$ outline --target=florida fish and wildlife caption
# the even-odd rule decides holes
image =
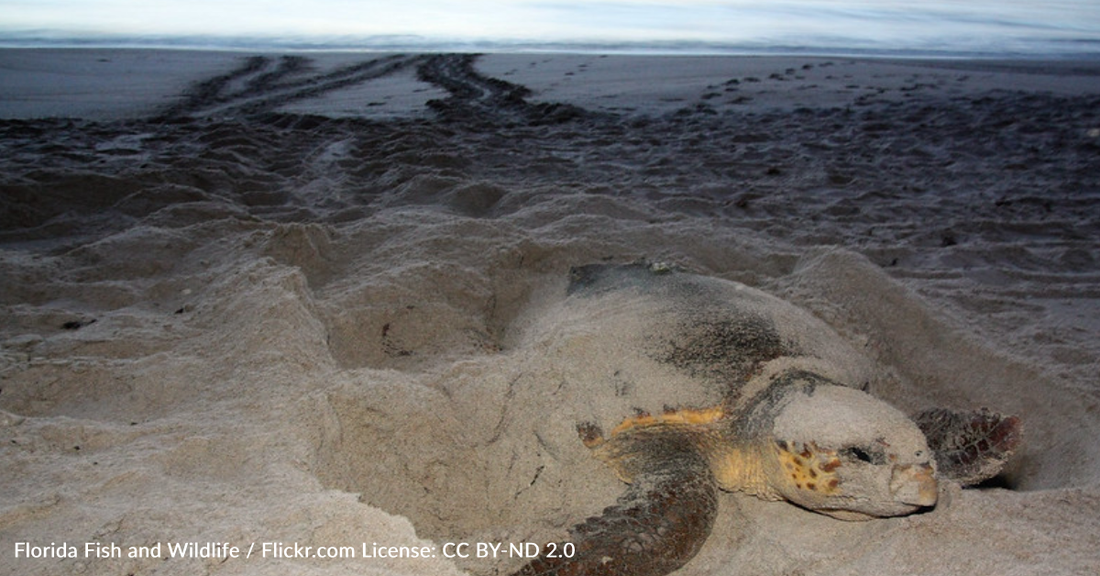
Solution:
[[[359,546],[304,546],[297,543],[267,542],[251,543],[247,549],[224,542],[208,542],[158,543],[150,545],[120,546],[114,543],[86,542],[78,545],[52,542],[48,545],[37,545],[27,542],[16,542],[14,546],[15,558],[39,559],[47,558],[222,558],[315,558],[434,558],[437,554],[435,546],[386,546],[375,543],[363,543]],[[445,558],[496,558],[500,557],[533,558],[545,553],[547,557],[572,557],[575,551],[571,543],[542,545],[531,542],[513,543],[460,542],[443,544],[439,551]]]

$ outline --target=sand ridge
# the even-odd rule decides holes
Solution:
[[[909,412],[933,405],[991,407],[1022,415],[1026,447],[997,487],[948,493],[947,504],[928,514],[865,524],[842,523],[783,505],[724,495],[714,536],[684,574],[762,572],[991,573],[1047,569],[1084,574],[1095,564],[1100,450],[1089,441],[1097,432],[1097,192],[1100,188],[1096,74],[1050,69],[813,59],[630,59],[536,55],[199,55],[31,52],[65,77],[78,65],[121,74],[121,64],[169,58],[163,86],[130,90],[125,112],[72,97],[76,117],[59,117],[53,96],[13,112],[0,125],[0,445],[6,496],[0,504],[0,567],[29,575],[81,569],[91,573],[494,573],[518,562],[431,559],[61,560],[12,559],[12,541],[109,541],[132,545],[163,541],[296,542],[306,545],[407,544],[558,539],[567,527],[613,502],[622,485],[582,447],[573,429],[587,398],[583,369],[548,362],[562,341],[530,338],[533,328],[555,320],[571,265],[649,257],[762,288],[812,311],[880,367],[870,392]],[[609,419],[630,406],[630,396],[589,408]],[[26,84],[9,65],[6,107]]]

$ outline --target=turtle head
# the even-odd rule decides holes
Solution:
[[[935,504],[938,493],[933,455],[922,432],[909,418],[891,406],[860,391],[836,385],[814,384],[787,387],[782,401],[775,404],[774,421],[763,459],[768,485],[782,497],[800,506],[841,519],[854,520],[903,515]]]

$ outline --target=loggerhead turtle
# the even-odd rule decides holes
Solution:
[[[852,357],[841,337],[808,313],[763,292],[733,282],[699,276],[657,264],[636,263],[629,265],[592,265],[573,269],[565,305],[583,308],[579,317],[598,327],[579,348],[616,341],[620,349],[639,353],[620,361],[601,349],[585,358],[619,374],[616,362],[656,361],[704,385],[719,401],[711,407],[668,409],[656,416],[642,410],[618,424],[606,439],[597,424],[584,423],[576,427],[582,442],[630,486],[614,505],[570,530],[575,554],[536,557],[514,576],[653,576],[671,573],[686,564],[701,548],[717,515],[719,490],[740,491],[769,500],[781,500],[846,521],[905,515],[937,504],[939,478],[970,485],[997,475],[1020,441],[1020,420],[987,411],[928,410],[912,418],[844,381],[853,375],[837,365]]]

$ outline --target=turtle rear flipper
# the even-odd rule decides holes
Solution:
[[[914,417],[914,421],[927,437],[929,447],[933,450],[939,474],[965,486],[974,485],[997,475],[1018,446],[1021,438],[1021,426],[1019,418],[1012,416],[1007,417],[987,410],[958,411],[939,408],[926,410]]]
[[[601,516],[590,518],[570,530],[575,551],[572,558],[539,556],[513,576],[661,576],[677,570],[695,556],[710,533],[717,511],[717,486],[705,459],[686,437],[677,438],[673,435],[662,442],[659,449],[639,445],[632,464],[638,467],[631,486],[615,505],[604,509]]]

